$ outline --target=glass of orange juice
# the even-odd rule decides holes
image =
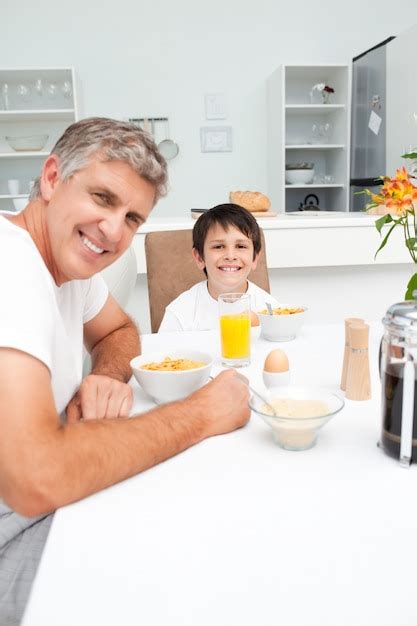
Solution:
[[[233,293],[219,294],[218,300],[219,306],[221,345],[222,363],[227,366],[238,367],[249,365],[250,361],[250,323],[251,299],[249,294]]]

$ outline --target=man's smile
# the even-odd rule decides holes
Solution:
[[[81,231],[79,231],[80,237],[82,242],[87,249],[99,255],[104,253],[108,251],[101,247],[97,245],[88,237]]]

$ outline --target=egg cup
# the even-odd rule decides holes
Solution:
[[[290,379],[290,372],[289,370],[281,372],[268,372],[263,369],[262,377],[263,375],[263,380],[265,387],[269,388],[274,387],[278,387],[285,386],[289,385]]]

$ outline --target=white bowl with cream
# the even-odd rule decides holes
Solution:
[[[168,349],[165,351],[151,352],[135,357],[130,363],[134,377],[145,392],[158,404],[174,401],[184,398],[208,382],[210,376],[213,360],[211,355],[200,351],[184,349]],[[144,366],[151,363],[159,364],[167,357],[174,360],[185,359],[196,362],[203,363],[203,365],[191,369],[171,371],[144,369]]]
[[[271,428],[275,442],[284,449],[296,451],[309,449],[316,444],[318,432],[329,420],[343,408],[345,400],[330,391],[314,388],[289,387],[272,387],[264,395],[265,399],[275,410],[275,416],[266,403],[254,394],[250,399],[250,408],[264,420]]]

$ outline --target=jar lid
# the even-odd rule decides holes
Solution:
[[[399,331],[407,329],[412,332],[417,332],[417,300],[410,300],[394,304],[388,309],[382,321],[385,327],[394,329]]]

